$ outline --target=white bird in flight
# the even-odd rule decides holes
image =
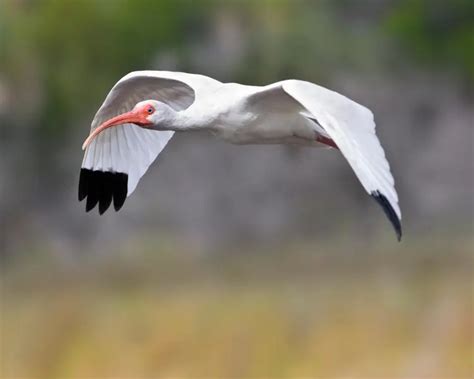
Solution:
[[[79,201],[86,199],[86,211],[91,211],[98,203],[99,213],[103,214],[113,202],[116,212],[120,209],[128,196],[132,194],[144,173],[176,132],[196,130],[206,130],[230,143],[239,144],[294,144],[318,147],[323,146],[339,150],[348,162],[364,188],[382,207],[393,226],[400,241],[401,235],[401,213],[392,175],[382,147],[376,135],[373,115],[370,110],[340,94],[309,82],[298,80],[285,80],[265,86],[251,86],[234,83],[224,83],[202,75],[177,72],[157,71],[136,71],[126,75],[114,85],[93,119],[90,134],[83,144],[84,155],[79,182]]]

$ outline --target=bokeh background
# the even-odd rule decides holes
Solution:
[[[0,145],[1,375],[5,378],[317,377],[400,378],[467,378],[473,376],[473,307],[474,201],[473,196],[474,2],[467,0],[211,1],[117,0],[0,0]],[[179,70],[206,74],[223,81],[264,84],[287,78],[307,79],[342,93],[371,108],[397,183],[403,215],[404,237],[399,244],[381,209],[367,196],[343,158],[336,151],[278,146],[231,146],[199,133],[175,136],[119,213],[87,214],[77,199],[78,174],[82,157],[81,146],[95,112],[113,83],[129,71],[141,69]]]

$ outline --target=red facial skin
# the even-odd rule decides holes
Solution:
[[[124,113],[108,120],[103,123],[92,132],[85,141],[82,147],[84,151],[94,138],[103,131],[108,128],[128,123],[132,123],[141,126],[148,126],[153,124],[146,118],[155,112],[154,106],[150,104],[145,104],[129,112]]]

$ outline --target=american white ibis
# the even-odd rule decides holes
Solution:
[[[79,182],[79,201],[86,199],[86,212],[98,205],[100,215],[106,211],[112,202],[116,211],[121,208],[125,200],[135,189],[139,180],[176,131],[207,130],[227,141],[236,144],[292,144],[327,147],[339,150],[348,162],[366,191],[381,205],[394,227],[399,241],[401,237],[401,213],[392,175],[383,150],[376,135],[373,114],[369,109],[335,92],[309,82],[297,80],[286,80],[265,86],[250,86],[233,83],[223,83],[205,76],[178,72],[154,71],[136,71],[128,74],[116,83],[93,119],[90,134],[83,144],[85,151]]]

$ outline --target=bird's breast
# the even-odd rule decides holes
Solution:
[[[218,137],[228,142],[237,144],[250,143],[256,136],[253,135],[254,126],[258,123],[258,119],[255,115],[233,112],[223,112],[216,120],[213,129],[213,134]]]

